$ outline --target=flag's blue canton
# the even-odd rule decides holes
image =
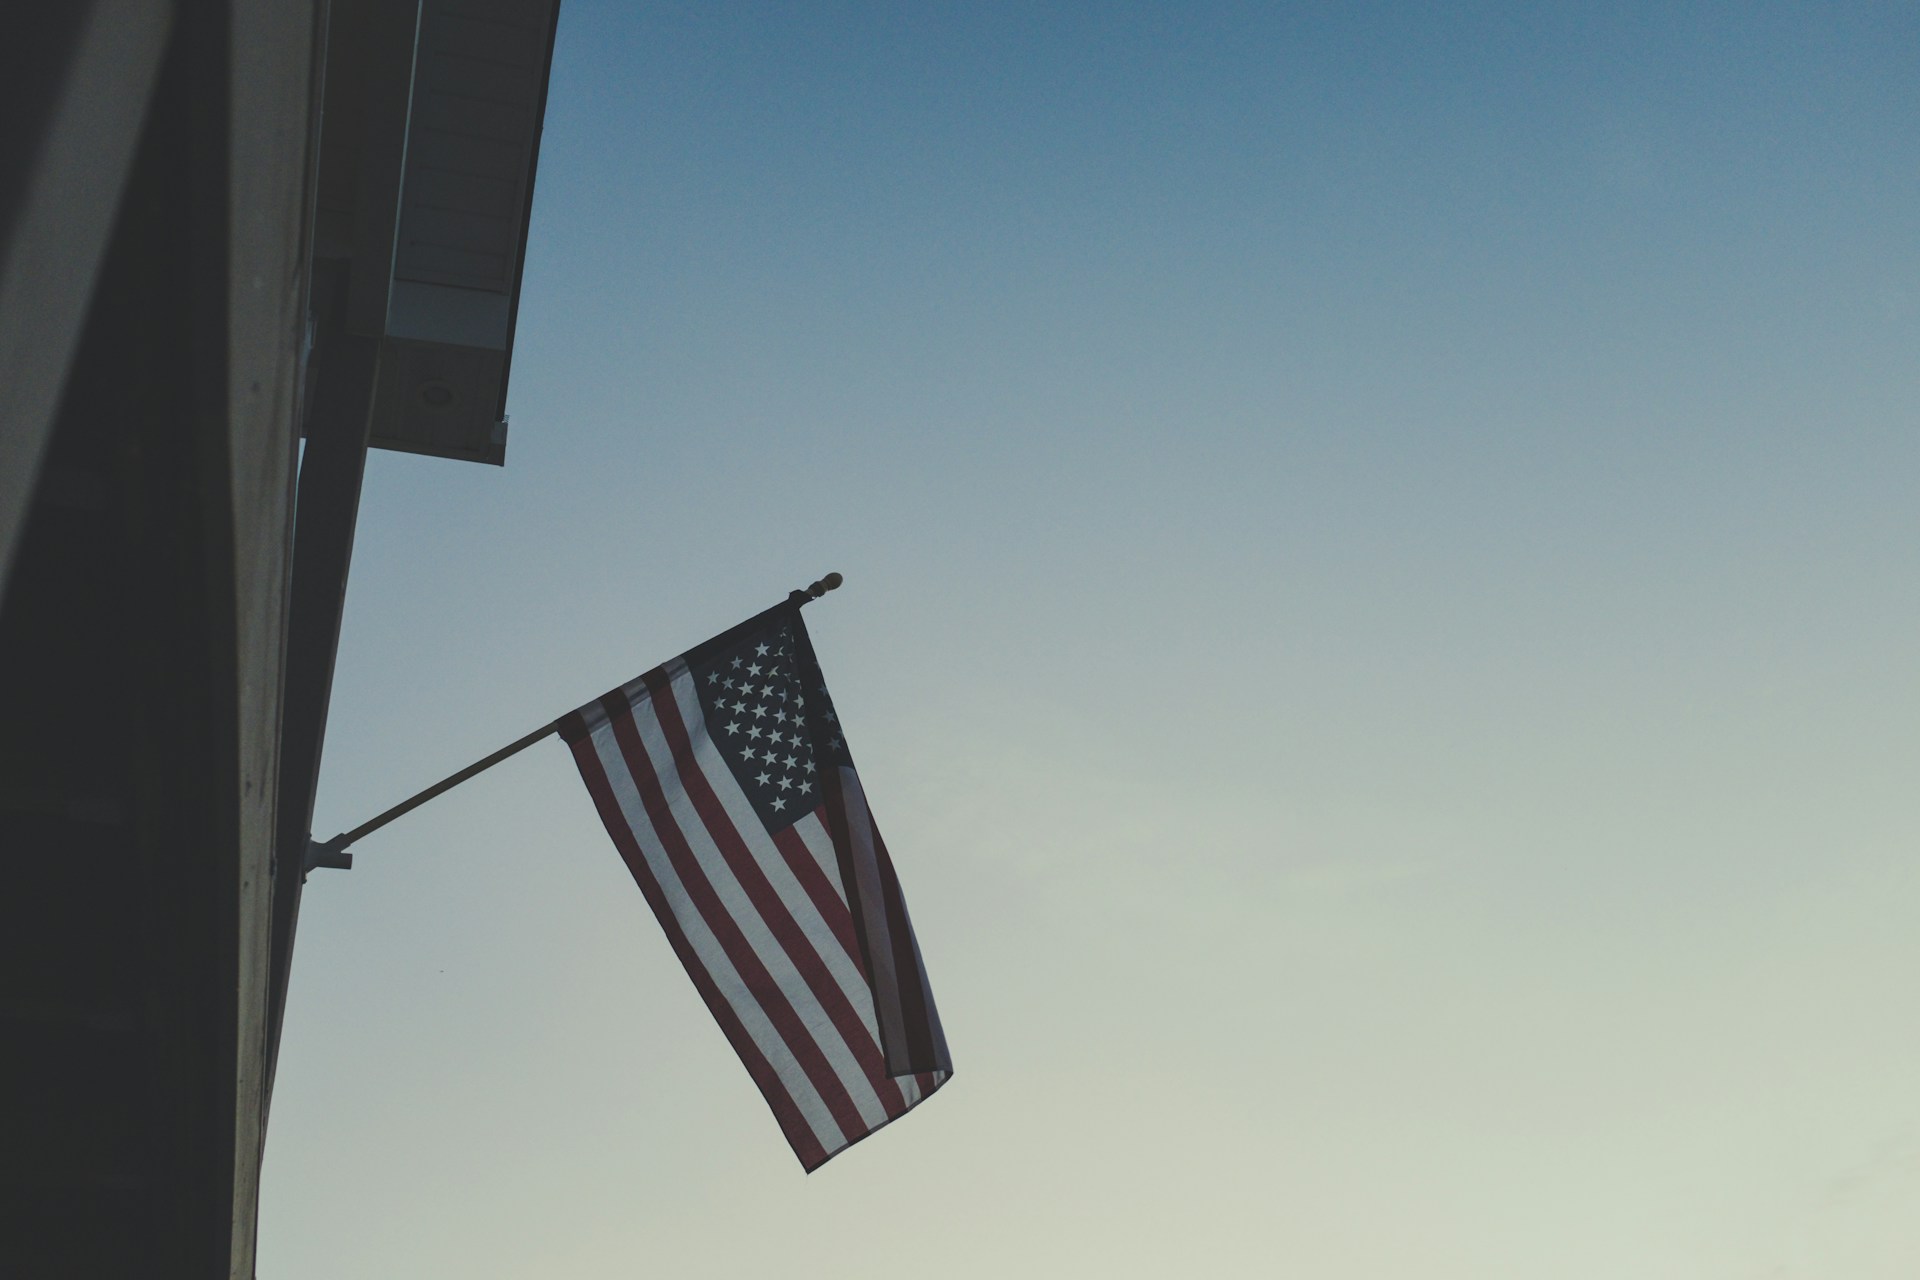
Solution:
[[[852,763],[823,682],[796,645],[791,623],[780,621],[702,659],[692,669],[708,733],[769,832],[787,826],[820,805],[819,768]]]

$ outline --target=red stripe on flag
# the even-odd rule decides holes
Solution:
[[[706,969],[679,925],[612,790],[592,740],[583,734],[571,743],[577,766],[608,832],[699,994],[764,1098],[797,1157],[810,1172],[830,1157],[775,1071],[761,1053]]]
[[[823,800],[822,809],[844,887],[862,962],[862,969],[874,994],[878,1038],[886,1054],[887,1027],[899,1025],[898,1002],[894,993],[890,965],[891,950],[877,945],[870,923],[848,819],[849,811],[841,768],[829,768],[822,771]]]
[[[809,938],[779,896],[720,801],[699,762],[669,682],[663,678],[656,683],[649,678],[652,710],[671,751],[678,779],[720,853],[756,911],[846,1045],[886,1113],[894,1113],[882,1085],[887,1079],[884,1055]]]
[[[868,1127],[841,1080],[778,985],[765,968],[701,868],[667,802],[658,773],[640,739],[630,706],[622,700],[616,704],[608,705],[612,730],[655,832],[689,896],[738,973],[751,996],[771,1022],[819,1094],[848,1142],[865,1133]],[[684,773],[678,780],[684,788],[689,779]]]
[[[927,1000],[927,988],[920,964],[899,883],[884,842],[869,813],[869,827],[884,894],[884,903],[894,954],[894,971],[897,979],[911,1066],[930,1069],[936,1062],[937,1055]]]
[[[863,978],[869,981],[849,910],[794,826],[773,833],[773,839],[790,869]],[[813,814],[825,825],[824,812],[817,808]]]
[[[864,980],[866,975],[850,913],[803,840],[793,828],[785,828],[773,835],[783,857],[819,909]],[[862,1035],[871,1051],[871,1060],[863,1053],[862,1062],[890,1118],[896,1118],[910,1108],[901,1081],[887,1074],[887,1065],[876,1033]],[[871,1002],[871,983],[867,988]]]

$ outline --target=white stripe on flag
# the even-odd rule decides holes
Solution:
[[[847,901],[847,894],[830,834],[816,811],[809,814],[794,826],[794,830],[835,891],[843,904]]]
[[[618,804],[675,919],[714,984],[794,1102],[822,1147],[831,1153],[849,1141],[805,1071],[749,990],[679,877],[644,806],[626,760],[609,723],[592,732],[591,741]],[[669,794],[678,789],[672,778],[662,778],[661,782]]]
[[[677,680],[673,686],[683,719],[690,727],[690,740],[697,761],[729,819],[787,911],[853,1008],[871,1013],[872,993],[865,979],[761,823],[751,803],[720,754],[699,717],[700,713],[691,678],[683,684]],[[817,818],[810,816],[806,820],[825,836]],[[839,887],[837,867],[829,879]],[[807,957],[794,958],[804,964]]]
[[[668,802],[691,851],[723,905],[847,1091],[862,1119],[873,1128],[885,1123],[888,1116],[864,1069],[809,987],[796,962],[807,963],[807,957],[790,957],[742,886],[676,775],[667,790]],[[703,727],[695,700],[692,718],[681,712],[696,750],[695,763],[730,817],[744,808],[750,825],[731,822],[753,860],[765,869],[770,861],[785,871],[784,862],[729,770],[707,744],[712,767],[697,752]],[[677,770],[652,697],[634,708],[633,717],[640,730],[641,741],[657,772]],[[672,680],[677,703],[694,698],[690,673]],[[835,953],[841,949],[815,915],[818,927]],[[726,791],[733,791],[738,803],[729,805]]]
[[[844,902],[845,893],[830,835],[816,811],[795,824],[794,830]],[[854,1006],[867,1033],[872,1039],[884,1062],[874,1001],[874,990],[862,981]],[[892,1077],[892,1083],[900,1090],[903,1104],[908,1109],[920,1100],[921,1095],[913,1075]]]

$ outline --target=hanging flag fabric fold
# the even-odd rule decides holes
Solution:
[[[911,1109],[952,1076],[951,1060],[891,858],[873,820],[797,605],[790,599],[564,717],[558,724],[604,823],[696,987],[808,1171]]]

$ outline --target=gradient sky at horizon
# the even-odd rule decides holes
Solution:
[[[558,744],[539,746],[378,834],[307,886],[264,1174],[259,1273],[274,1280],[419,1277],[1282,1276],[1335,1280],[1906,1280],[1920,1274],[1920,788],[1920,138],[1915,5],[640,5],[564,0],[520,313],[504,470],[377,452],[368,467],[315,826],[329,835],[833,569],[848,579],[808,620],[909,897],[957,1062],[955,1082],[912,1116],[805,1178],[665,944]]]

